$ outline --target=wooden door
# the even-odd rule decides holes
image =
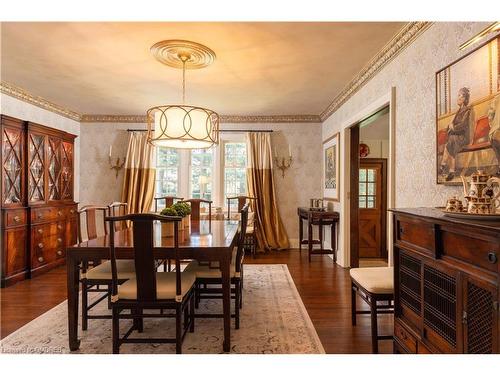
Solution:
[[[359,189],[358,193],[359,211],[359,257],[380,258],[387,258],[386,239],[386,209],[387,205],[386,170],[386,159],[361,159],[359,171]]]

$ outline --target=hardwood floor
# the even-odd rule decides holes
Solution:
[[[254,259],[248,256],[244,262],[254,264],[287,264],[293,279],[325,349],[327,353],[371,353],[371,348],[369,315],[359,315],[357,327],[351,327],[350,306],[350,280],[348,270],[335,265],[329,256],[314,255],[310,264],[307,260],[307,251],[289,250],[281,252],[274,252],[258,256]],[[4,337],[66,299],[66,273],[64,267],[60,267],[34,279],[24,281],[0,290],[1,296],[1,337]],[[379,334],[391,334],[393,325],[392,316],[382,315],[379,319]],[[392,341],[379,341],[379,349],[380,353],[392,353]],[[359,299],[358,306],[368,307]]]

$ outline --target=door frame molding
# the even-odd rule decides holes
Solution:
[[[396,88],[391,86],[391,90],[363,108],[340,125],[342,136],[340,142],[344,144],[342,158],[344,167],[341,173],[341,182],[343,183],[340,206],[341,216],[340,230],[342,234],[340,239],[341,243],[342,261],[341,266],[346,267],[351,267],[351,219],[350,215],[351,193],[350,173],[351,175],[350,154],[351,128],[367,117],[375,113],[384,107],[389,106],[389,154],[387,168],[387,209],[395,208],[395,163],[396,159],[395,155],[396,125]],[[389,265],[393,265],[393,248],[391,239],[393,231],[392,218],[392,213],[388,211],[387,216],[387,243],[388,259]]]

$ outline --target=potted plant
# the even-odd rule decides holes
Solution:
[[[162,237],[173,237],[174,235],[174,223],[172,222],[163,222],[161,223],[162,233]],[[163,209],[160,213],[161,215],[168,216],[179,216],[176,210],[172,207],[168,207]],[[179,225],[179,227],[181,226],[183,225]]]
[[[191,211],[191,207],[189,203],[183,202],[177,202],[171,207],[175,209],[176,213],[177,211],[177,216],[181,216],[183,218],[182,221],[182,227],[185,229],[187,234],[191,233],[190,232],[190,224],[191,220],[190,217]]]

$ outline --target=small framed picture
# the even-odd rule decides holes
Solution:
[[[339,201],[340,193],[340,180],[339,176],[340,164],[340,133],[336,133],[323,142],[323,196],[325,200],[334,201]]]

